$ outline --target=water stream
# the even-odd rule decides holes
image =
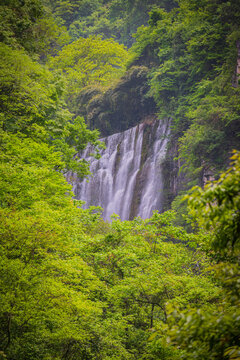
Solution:
[[[75,197],[86,202],[85,207],[87,208],[92,205],[100,206],[104,209],[103,216],[105,220],[109,220],[113,213],[119,215],[122,220],[127,220],[139,216],[143,218],[149,218],[154,210],[162,211],[163,187],[162,164],[165,157],[169,131],[169,122],[156,120],[146,123],[142,123],[133,128],[120,133],[115,134],[102,139],[106,144],[106,149],[100,151],[101,158],[97,160],[89,156],[93,151],[92,146],[87,147],[81,156],[91,162],[90,169],[92,175],[87,179],[80,181],[76,176],[72,175],[71,180]]]

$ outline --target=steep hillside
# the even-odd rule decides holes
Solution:
[[[204,185],[204,178],[211,176],[217,176],[218,172],[227,167],[229,155],[234,148],[239,149],[239,134],[240,128],[239,115],[239,87],[238,83],[239,71],[237,64],[239,60],[239,11],[238,2],[234,0],[230,2],[220,1],[179,1],[179,7],[168,13],[162,9],[155,9],[150,14],[149,26],[140,27],[136,36],[136,42],[132,49],[134,56],[133,65],[142,63],[146,60],[153,65],[149,74],[150,94],[155,99],[160,117],[170,117],[172,121],[172,137],[169,148],[169,158],[166,167],[166,177],[171,178],[173,172],[175,179],[168,181],[169,186],[170,200],[180,191],[185,191],[194,184]],[[180,182],[175,175],[180,171],[185,174]],[[173,160],[178,157],[178,161]]]

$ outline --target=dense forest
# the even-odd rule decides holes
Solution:
[[[0,360],[15,360],[240,360],[240,270],[239,266],[240,226],[240,86],[240,8],[237,0],[0,0],[0,234]],[[92,158],[98,158],[103,145],[99,138],[134,126],[150,114],[171,121],[171,130],[165,162],[165,212],[154,211],[151,218],[123,221],[115,214],[111,222],[103,221],[101,207],[82,208],[83,203],[75,198],[66,176],[71,171],[84,179],[89,173],[89,163],[75,155],[91,143],[95,149]],[[173,191],[173,179],[178,184]]]

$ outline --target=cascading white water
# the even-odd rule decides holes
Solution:
[[[101,158],[97,160],[91,157],[92,147],[88,146],[81,156],[91,163],[90,170],[92,174],[89,178],[82,181],[78,180],[75,176],[72,176],[72,181],[73,189],[76,198],[86,202],[85,206],[86,208],[92,205],[100,206],[104,209],[103,216],[105,220],[109,220],[113,213],[119,215],[122,220],[127,220],[137,216],[144,218],[149,218],[154,210],[161,210],[163,193],[162,162],[165,156],[169,132],[169,121],[154,121],[147,123],[142,123],[122,133],[115,134],[102,139],[106,144],[106,149],[100,151]]]

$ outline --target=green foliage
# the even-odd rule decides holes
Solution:
[[[131,36],[136,32],[137,28],[143,24],[146,24],[148,19],[148,13],[155,5],[163,7],[169,11],[172,7],[176,5],[175,1],[155,0],[142,1],[138,0],[131,1],[121,0],[109,0],[105,1],[101,0],[84,0],[64,1],[60,0],[54,1],[49,0],[48,2],[51,7],[55,17],[60,18],[61,20],[68,28],[73,40],[76,40],[80,37],[87,38],[91,36],[102,35],[104,39],[109,38],[114,38],[119,42],[131,47],[133,40]]]
[[[47,14],[46,8],[43,6],[43,2],[39,0],[11,0],[9,1],[2,1],[0,5],[0,41],[14,48],[24,48],[29,54],[38,54],[42,60],[46,58],[48,54],[54,54],[59,47],[65,44],[69,41],[69,37],[66,32],[66,28],[58,26],[52,16]]]
[[[182,308],[189,302],[194,306],[211,301],[217,296],[219,291],[205,274],[207,261],[200,253],[189,250],[182,244],[175,244],[171,242],[186,242],[193,247],[198,237],[172,225],[174,214],[168,213],[160,215],[156,212],[150,220],[136,219],[132,222],[113,221],[112,225],[103,223],[99,209],[81,210],[76,202],[71,200],[70,186],[66,183],[61,173],[55,171],[54,168],[63,166],[60,153],[56,153],[49,145],[37,142],[25,136],[3,133],[1,144],[1,179],[0,183],[1,205],[0,215],[1,219],[1,255],[0,259],[1,285],[1,296],[0,317],[1,347],[6,355],[12,359],[81,359],[85,356],[93,360],[98,353],[100,359],[123,359],[146,358],[147,354],[157,360],[156,342],[148,343],[149,329],[166,320],[165,300],[174,299]],[[174,352],[158,344],[163,353],[170,354]]]
[[[34,126],[40,126],[46,123],[47,119],[53,116],[58,99],[61,94],[62,89],[60,84],[56,84],[53,75],[44,67],[33,61],[24,51],[11,49],[9,46],[2,44],[0,46],[1,61],[0,65],[1,77],[1,90],[0,94],[1,98],[1,126],[4,131],[13,132],[20,131],[24,133],[30,133],[34,132]]]
[[[225,3],[217,1],[196,1],[180,0],[178,8],[168,13],[162,9],[154,9],[150,12],[149,27],[139,27],[136,36],[136,43],[133,47],[133,64],[146,61],[152,68],[150,75],[151,94],[155,98],[161,117],[172,116],[173,134],[180,138],[179,158],[191,180],[199,181],[200,175],[207,165],[218,171],[223,169],[223,163],[227,162],[229,152],[234,147],[239,148],[239,89],[235,83],[236,73],[237,51],[236,42],[239,38],[239,13],[236,0]]]
[[[69,239],[73,236],[72,232],[66,233],[66,227],[72,227],[74,216],[73,208],[68,205],[64,210],[58,211],[52,210],[43,203],[37,206],[36,210],[30,212],[1,210],[1,235],[4,240],[1,245],[1,347],[11,359],[22,359],[27,357],[31,359],[42,358],[42,359],[53,358],[60,353],[64,354],[64,344],[71,343],[72,339],[83,346],[88,343],[89,331],[83,324],[89,322],[101,313],[101,309],[89,299],[88,291],[96,291],[99,286],[98,280],[94,277],[87,265],[82,262]]]
[[[71,108],[77,108],[76,97],[83,88],[90,85],[99,85],[103,86],[107,85],[111,82],[120,77],[123,72],[128,56],[127,52],[124,46],[118,44],[113,39],[103,40],[99,37],[90,37],[86,39],[81,38],[64,47],[57,57],[52,58],[50,62],[50,67],[56,69],[61,69],[65,75],[66,79],[67,93],[67,101]]]
[[[142,359],[150,358],[159,359],[159,351],[170,356],[175,351],[164,345],[164,341],[158,344],[157,351],[155,341],[148,342],[151,330],[161,326],[166,320],[166,312],[165,303],[173,300],[183,308],[189,303],[193,308],[212,301],[218,295],[219,291],[206,274],[207,259],[203,257],[201,253],[189,250],[180,242],[186,242],[193,247],[199,236],[188,234],[181,228],[173,227],[174,214],[169,212],[160,215],[156,212],[152,218],[144,221],[138,218],[131,221],[120,222],[116,217],[113,221],[111,227],[106,234],[100,234],[81,242],[80,247],[83,258],[91,267],[96,275],[106,286],[104,297],[105,302],[104,313],[105,320],[112,319],[121,332],[120,342],[124,341],[126,352],[125,357],[131,359],[136,357]]]
[[[88,16],[98,8],[102,3],[102,1],[96,0],[82,0],[66,1],[60,0],[54,1],[50,0],[46,2],[51,6],[55,16],[61,18],[68,27],[73,22],[79,17],[84,17]]]
[[[0,51],[1,56],[0,65],[0,75],[2,80],[0,87],[0,95],[1,127],[4,132],[11,133],[21,133],[28,137],[41,142],[45,142],[51,145],[56,151],[61,153],[64,166],[60,168],[66,171],[71,169],[79,173],[80,176],[87,173],[87,164],[83,162],[77,162],[74,155],[85,147],[89,141],[95,144],[98,136],[98,131],[92,132],[88,130],[82,118],[78,117],[74,119],[72,114],[68,111],[63,101],[64,87],[64,82],[62,76],[56,72],[55,74],[51,73],[46,67],[35,62],[22,50],[13,50],[8,45],[0,44]]]
[[[16,359],[55,359],[63,356],[68,352],[76,359],[82,359],[82,351],[90,352],[91,344],[89,339],[91,331],[84,324],[89,322],[101,315],[101,303],[94,304],[90,295],[91,291],[96,292],[101,288],[101,284],[89,267],[79,256],[76,240],[84,236],[84,225],[80,220],[83,213],[71,199],[72,194],[71,189],[61,172],[54,169],[65,169],[63,153],[35,136],[32,138],[20,133],[16,134],[1,130],[0,143],[0,172],[1,176],[0,185],[0,216],[1,220],[0,233],[0,274],[0,316],[1,320],[0,333],[0,345],[7,358]],[[81,348],[76,356],[73,347]]]
[[[239,281],[239,276],[240,272],[239,265],[239,211],[240,191],[239,187],[240,171],[240,154],[236,152],[232,157],[232,165],[229,170],[221,175],[218,181],[208,184],[204,190],[197,187],[193,189],[191,193],[188,197],[191,213],[205,231],[210,231],[210,236],[208,242],[203,242],[202,246],[211,256],[217,260],[218,264],[213,267],[219,282],[223,286],[222,301],[211,309],[207,309],[203,312],[201,309],[195,310],[188,309],[182,312],[172,307],[168,307],[168,323],[170,328],[168,332],[172,342],[182,348],[183,352],[180,358],[185,359],[228,359],[238,359],[240,354],[239,331],[239,321],[240,317],[239,306],[240,302]]]
[[[231,166],[225,173],[221,174],[219,180],[208,183],[203,190],[198,187],[192,189],[191,195],[188,196],[189,204],[192,210],[191,214],[197,219],[199,224],[208,230],[210,229],[214,229],[214,238],[211,246],[217,251],[238,252],[240,239],[239,234],[239,222],[240,190],[239,186],[240,168],[240,157],[238,152],[235,152],[231,158],[232,162]]]
[[[85,231],[81,218],[85,219],[88,211],[83,212],[72,199],[71,187],[67,183],[62,173],[71,169],[82,175],[88,173],[87,163],[78,163],[74,155],[85,147],[89,141],[95,143],[99,133],[89,131],[82,118],[73,118],[63,101],[64,81],[57,71],[54,75],[47,67],[35,62],[22,47],[21,40],[15,30],[10,32],[11,26],[19,25],[24,39],[26,39],[22,26],[24,21],[28,22],[27,11],[31,11],[30,2],[13,2],[4,5],[4,10],[10,14],[1,25],[5,30],[4,44],[0,44],[1,59],[0,64],[0,93],[1,101],[0,160],[0,216],[1,220],[0,233],[0,278],[0,336],[1,358],[22,359],[81,359],[95,351],[91,340],[93,336],[100,337],[92,327],[103,311],[101,302],[94,303],[91,294],[100,292],[102,285],[78,253],[77,241],[84,237]],[[24,46],[31,53],[35,52],[31,45],[38,39],[36,46],[40,55],[46,55],[54,37],[48,32],[49,38],[43,44],[41,32],[54,31],[54,23],[47,23],[46,18],[35,24],[35,18],[26,27],[29,37]],[[14,25],[13,20],[19,9],[26,13],[26,19],[20,20]]]
[[[23,1],[17,0],[12,0],[8,1],[2,0],[0,7],[0,41],[12,46],[19,44],[25,48],[29,49],[33,44],[31,31],[35,24],[37,20],[42,16],[43,12],[43,6],[39,0],[27,0]]]
[[[1,298],[1,309],[0,313],[1,321],[1,347],[10,359],[16,359],[31,358],[52,359],[60,356],[64,357],[67,350],[71,353],[72,344],[81,348],[90,348],[91,322],[101,314],[101,303],[95,304],[91,298],[91,292],[98,292],[102,286],[87,264],[79,257],[76,239],[84,236],[84,229],[80,220],[81,212],[66,195],[65,191],[69,189],[62,176],[52,170],[47,170],[43,163],[37,168],[35,160],[28,159],[30,164],[17,177],[14,171],[9,171],[10,181],[15,174],[15,182],[7,184],[12,187],[10,193],[18,198],[17,202],[11,202],[5,209],[1,209]],[[82,359],[81,351],[73,356],[77,359]],[[17,186],[23,191],[14,192]],[[26,177],[27,170],[32,178]],[[41,169],[41,179],[37,176]],[[88,328],[84,325],[89,322]],[[9,203],[9,193],[7,199]]]
[[[94,82],[101,84],[104,84],[112,78],[114,73],[116,73],[116,69],[124,68],[124,64],[127,59],[127,53],[124,47],[115,42],[111,39],[107,40],[101,40],[101,37],[91,37],[87,39],[80,38],[76,41],[64,47],[57,57],[53,58],[50,64],[54,67],[61,69],[68,74],[69,80],[72,81],[75,75],[77,77],[76,82],[80,88]]]
[[[29,51],[33,52],[34,50],[38,54],[42,62],[46,62],[49,57],[57,54],[62,47],[70,42],[70,36],[67,31],[66,27],[58,25],[55,20],[51,15],[47,14],[37,22],[33,29],[34,42]]]
[[[174,214],[168,213],[160,215],[155,213],[151,220],[136,219],[132,222],[113,221],[112,225],[103,223],[99,209],[81,210],[76,202],[71,200],[70,186],[65,181],[62,174],[53,170],[56,166],[60,168],[64,166],[60,153],[56,153],[49,145],[24,136],[3,132],[1,139],[1,179],[0,183],[1,205],[1,245],[0,269],[1,273],[1,296],[0,317],[1,347],[10,359],[53,359],[57,358],[70,359],[81,359],[85,356],[93,360],[97,353],[100,359],[125,359],[144,358],[149,354],[157,359],[156,343],[148,343],[149,329],[165,320],[165,302],[173,298],[182,308],[189,302],[194,306],[210,301],[217,296],[219,291],[205,274],[207,261],[200,253],[189,250],[182,244],[175,244],[171,242],[185,242],[194,247],[198,237],[172,225]],[[158,345],[163,353],[172,354],[170,350]]]

